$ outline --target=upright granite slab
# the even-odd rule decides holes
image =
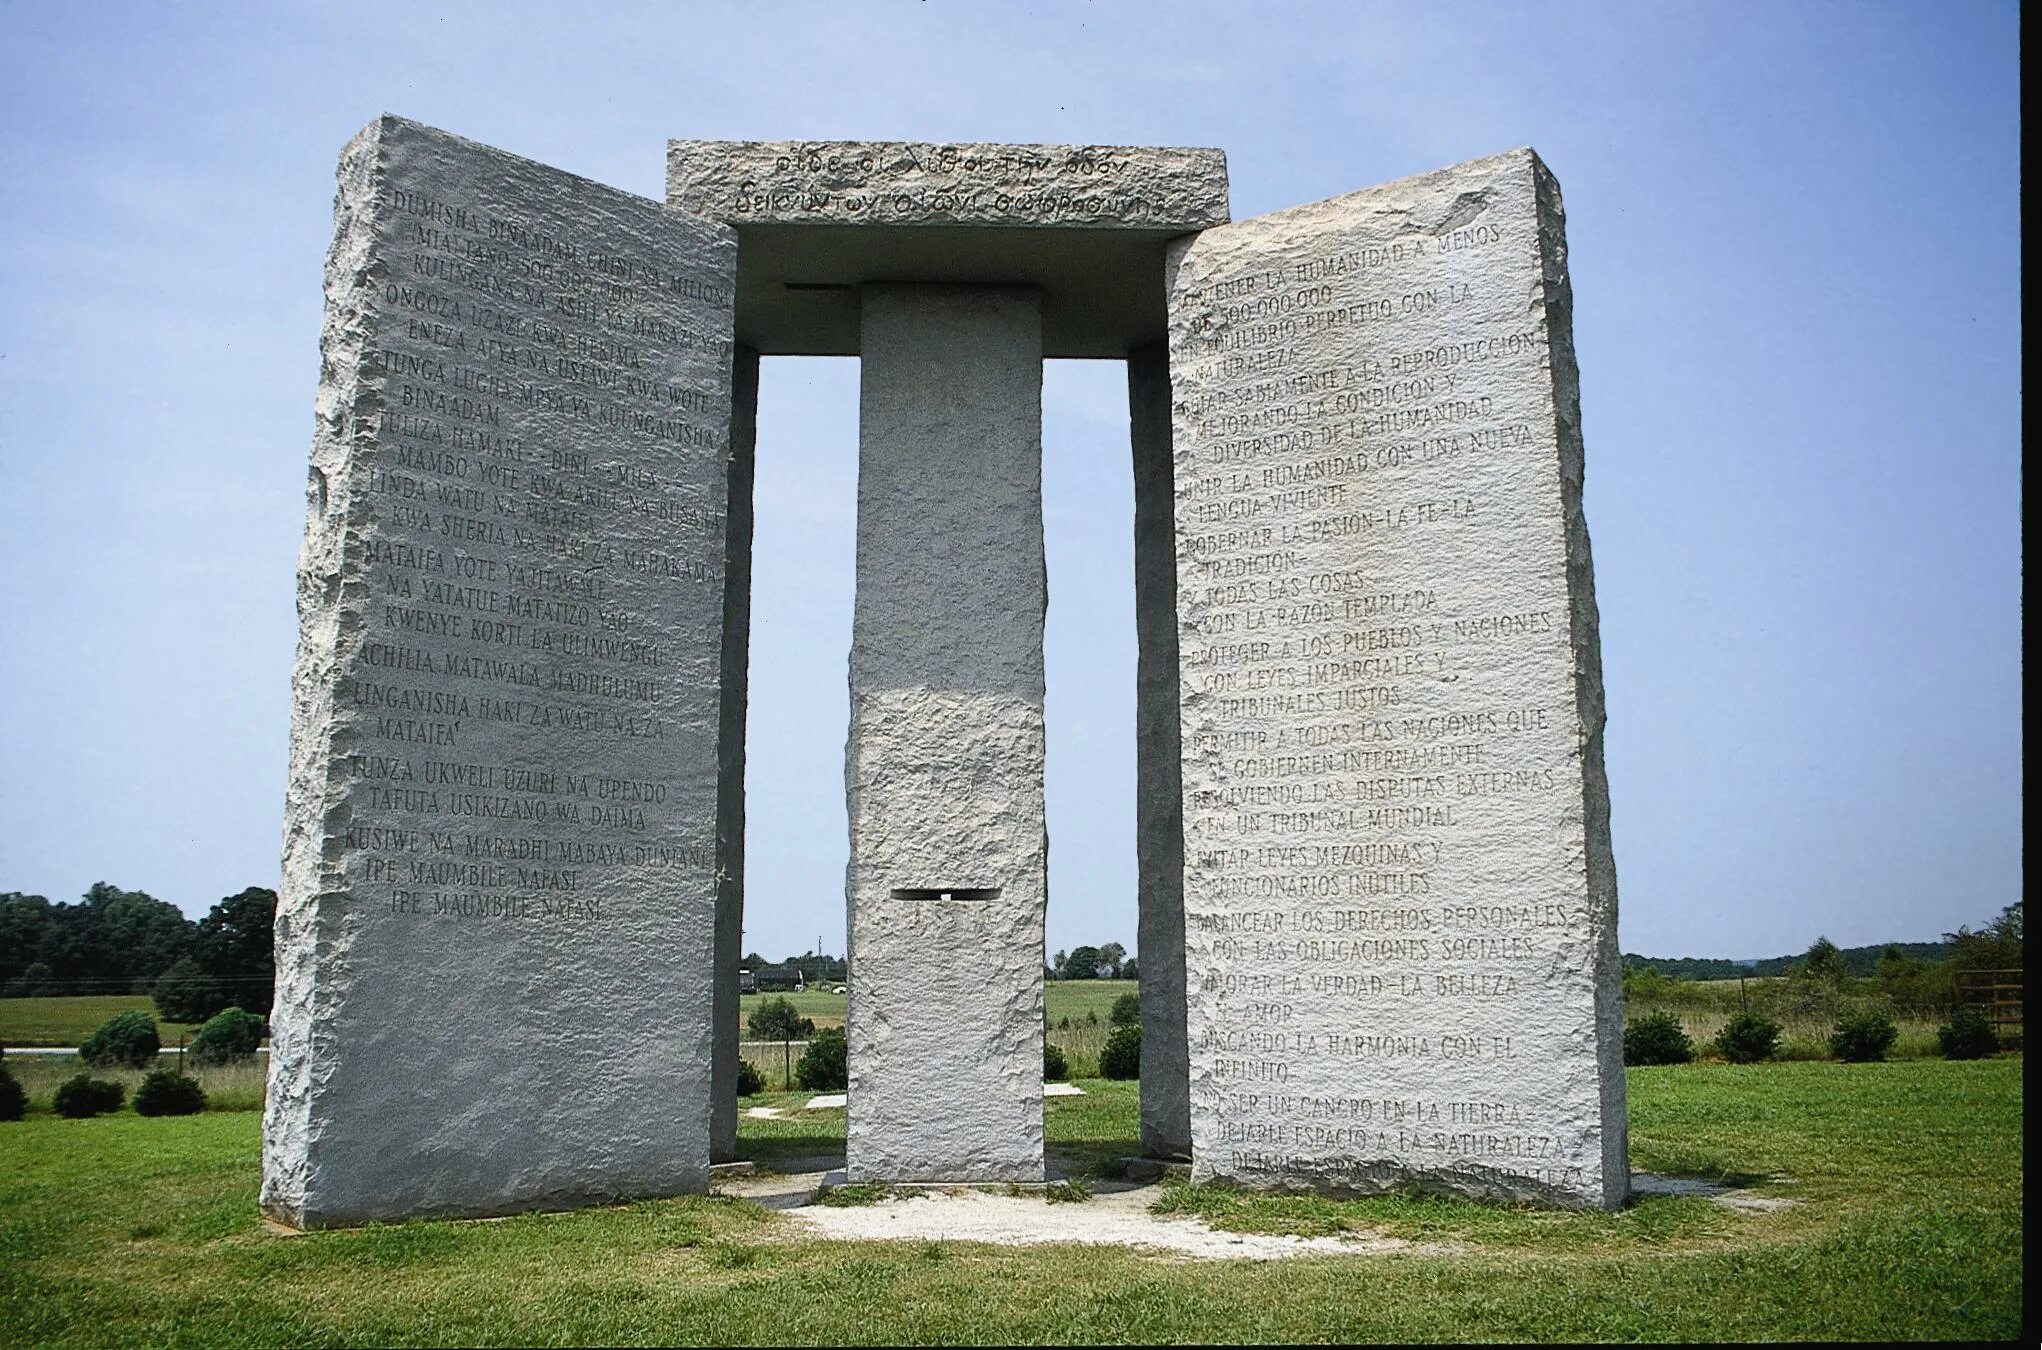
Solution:
[[[717,901],[719,746],[735,238],[727,228],[407,121],[381,118],[342,152],[299,594],[300,616],[261,1206],[276,1219],[307,1228],[428,1214],[480,1214],[704,1189],[711,1150],[711,938]]]
[[[1468,1194],[1607,1208],[1622,1203],[1627,1183],[1616,893],[1602,755],[1603,706],[1596,610],[1581,493],[1583,461],[1562,211],[1557,183],[1528,149],[1207,231],[1173,248],[1169,267],[1185,829],[1185,923],[1195,1175],[1263,1187],[1371,1191],[1413,1183]]]
[[[850,829],[847,1177],[856,1182],[1043,1180],[1043,969],[1047,847],[1044,807],[1044,626],[1046,589],[1041,497],[1041,298],[1027,289],[944,286],[872,286],[864,291],[856,602],[850,667],[851,719],[846,771]]]

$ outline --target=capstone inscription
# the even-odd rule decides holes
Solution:
[[[262,1205],[285,1222],[316,1227],[420,1213],[480,1213],[704,1188],[709,1155],[711,938],[718,864],[717,768],[735,240],[724,227],[396,118],[381,118],[341,155],[299,601],[300,623]]]
[[[1187,230],[1227,220],[1225,156],[1213,149],[1111,146],[944,144],[875,141],[737,142],[676,140],[669,147],[669,200],[684,210],[734,223],[1023,225],[1047,227],[1126,226]]]

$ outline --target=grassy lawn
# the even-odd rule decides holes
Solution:
[[[147,995],[106,995],[0,999],[0,1045],[30,1047],[77,1046],[106,1020],[120,1013],[139,1010],[155,1015],[155,1006]],[[168,1022],[158,1018],[159,1035],[166,1044],[175,1045],[180,1034],[188,1038],[197,1031],[196,1025]]]
[[[1270,1263],[1194,1263],[1109,1248],[1003,1248],[973,1244],[822,1241],[803,1236],[794,1222],[743,1200],[695,1197],[485,1223],[418,1222],[282,1239],[255,1220],[259,1122],[252,1112],[150,1120],[129,1113],[80,1123],[43,1116],[0,1126],[0,1325],[9,1344],[753,1343],[2012,1338],[2022,1329],[2022,1064],[2017,1057],[1974,1063],[1703,1065],[1631,1071],[1634,1166],[1661,1173],[1744,1178],[1757,1193],[1798,1202],[1777,1212],[1734,1212],[1697,1197],[1649,1197],[1618,1215],[1556,1214],[1405,1197],[1349,1202],[1248,1198],[1208,1187],[1166,1187],[1160,1203],[1237,1229],[1298,1232],[1367,1228],[1452,1244],[1447,1254],[1325,1256]],[[1047,1119],[1052,1145],[1105,1157],[1133,1149],[1133,1085],[1091,1082],[1086,1098],[1052,1099]],[[836,1110],[742,1124],[747,1149],[767,1163],[830,1149],[842,1135]],[[798,1097],[749,1099],[748,1104],[800,1105]]]

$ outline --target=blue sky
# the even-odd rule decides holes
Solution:
[[[1009,4],[441,5],[355,2],[280,7],[10,3],[0,17],[0,886],[68,900],[103,878],[193,911],[278,873],[294,587],[335,152],[367,120],[389,110],[646,195],[659,196],[666,138],[864,138],[1218,145],[1228,152],[1236,219],[1530,143],[1566,189],[1609,715],[1608,752],[1625,950],[1734,957],[1934,935],[1988,918],[2021,890],[2018,17],[2012,4],[1400,5]],[[843,791],[855,472],[856,363],[771,360],[762,376],[746,944],[772,954],[843,943]],[[1134,937],[1131,503],[1122,367],[1059,361],[1046,373],[1045,495],[1049,556],[1051,947]]]

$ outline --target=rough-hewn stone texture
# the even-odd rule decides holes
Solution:
[[[1581,510],[1582,448],[1562,213],[1557,185],[1532,152],[1520,151],[1208,231],[1173,247],[1168,282],[1175,437],[1186,845],[1185,900],[1195,1175],[1259,1186],[1365,1191],[1405,1184],[1571,1205],[1616,1206],[1626,1193],[1620,970],[1602,747],[1603,703],[1589,544]]]
[[[1229,218],[1225,154],[1210,148],[680,140],[668,144],[668,200],[674,206],[734,225],[741,236],[736,328],[738,339],[768,355],[857,355],[860,341],[859,287],[868,282],[1029,285],[1041,292],[1045,356],[1122,359],[1131,348],[1164,341],[1167,327],[1161,284],[1163,250],[1169,239]]]
[[[1151,1157],[1186,1157],[1191,1152],[1183,913],[1183,830],[1171,401],[1167,349],[1159,342],[1128,353],[1128,368],[1135,513],[1135,608],[1138,651],[1136,714],[1139,998],[1141,1003],[1140,1134],[1144,1154]]]
[[[1035,1181],[1043,1179],[1042,984],[1046,881],[1043,631],[1046,587],[1041,499],[1041,321],[1038,295],[1026,288],[867,286],[863,296],[857,585],[850,670],[851,724],[847,753],[850,859],[848,1178],[854,1181]]]
[[[738,344],[734,354],[731,391],[731,449],[728,481],[721,681],[718,821],[719,857],[715,945],[713,1162],[737,1159],[737,1082],[740,1030],[739,972],[742,964],[746,739],[757,400],[760,356],[756,350]]]
[[[668,201],[680,209],[729,223],[906,224],[1195,229],[1225,222],[1229,205],[1224,153],[1210,148],[830,141],[749,142],[673,140],[668,149]]]
[[[424,1214],[483,1214],[705,1188],[711,1143],[711,941],[716,911],[719,732],[735,237],[724,227],[415,124],[384,117],[344,149],[327,277],[321,379],[299,582],[300,615],[261,1205],[276,1218],[308,1228]]]

